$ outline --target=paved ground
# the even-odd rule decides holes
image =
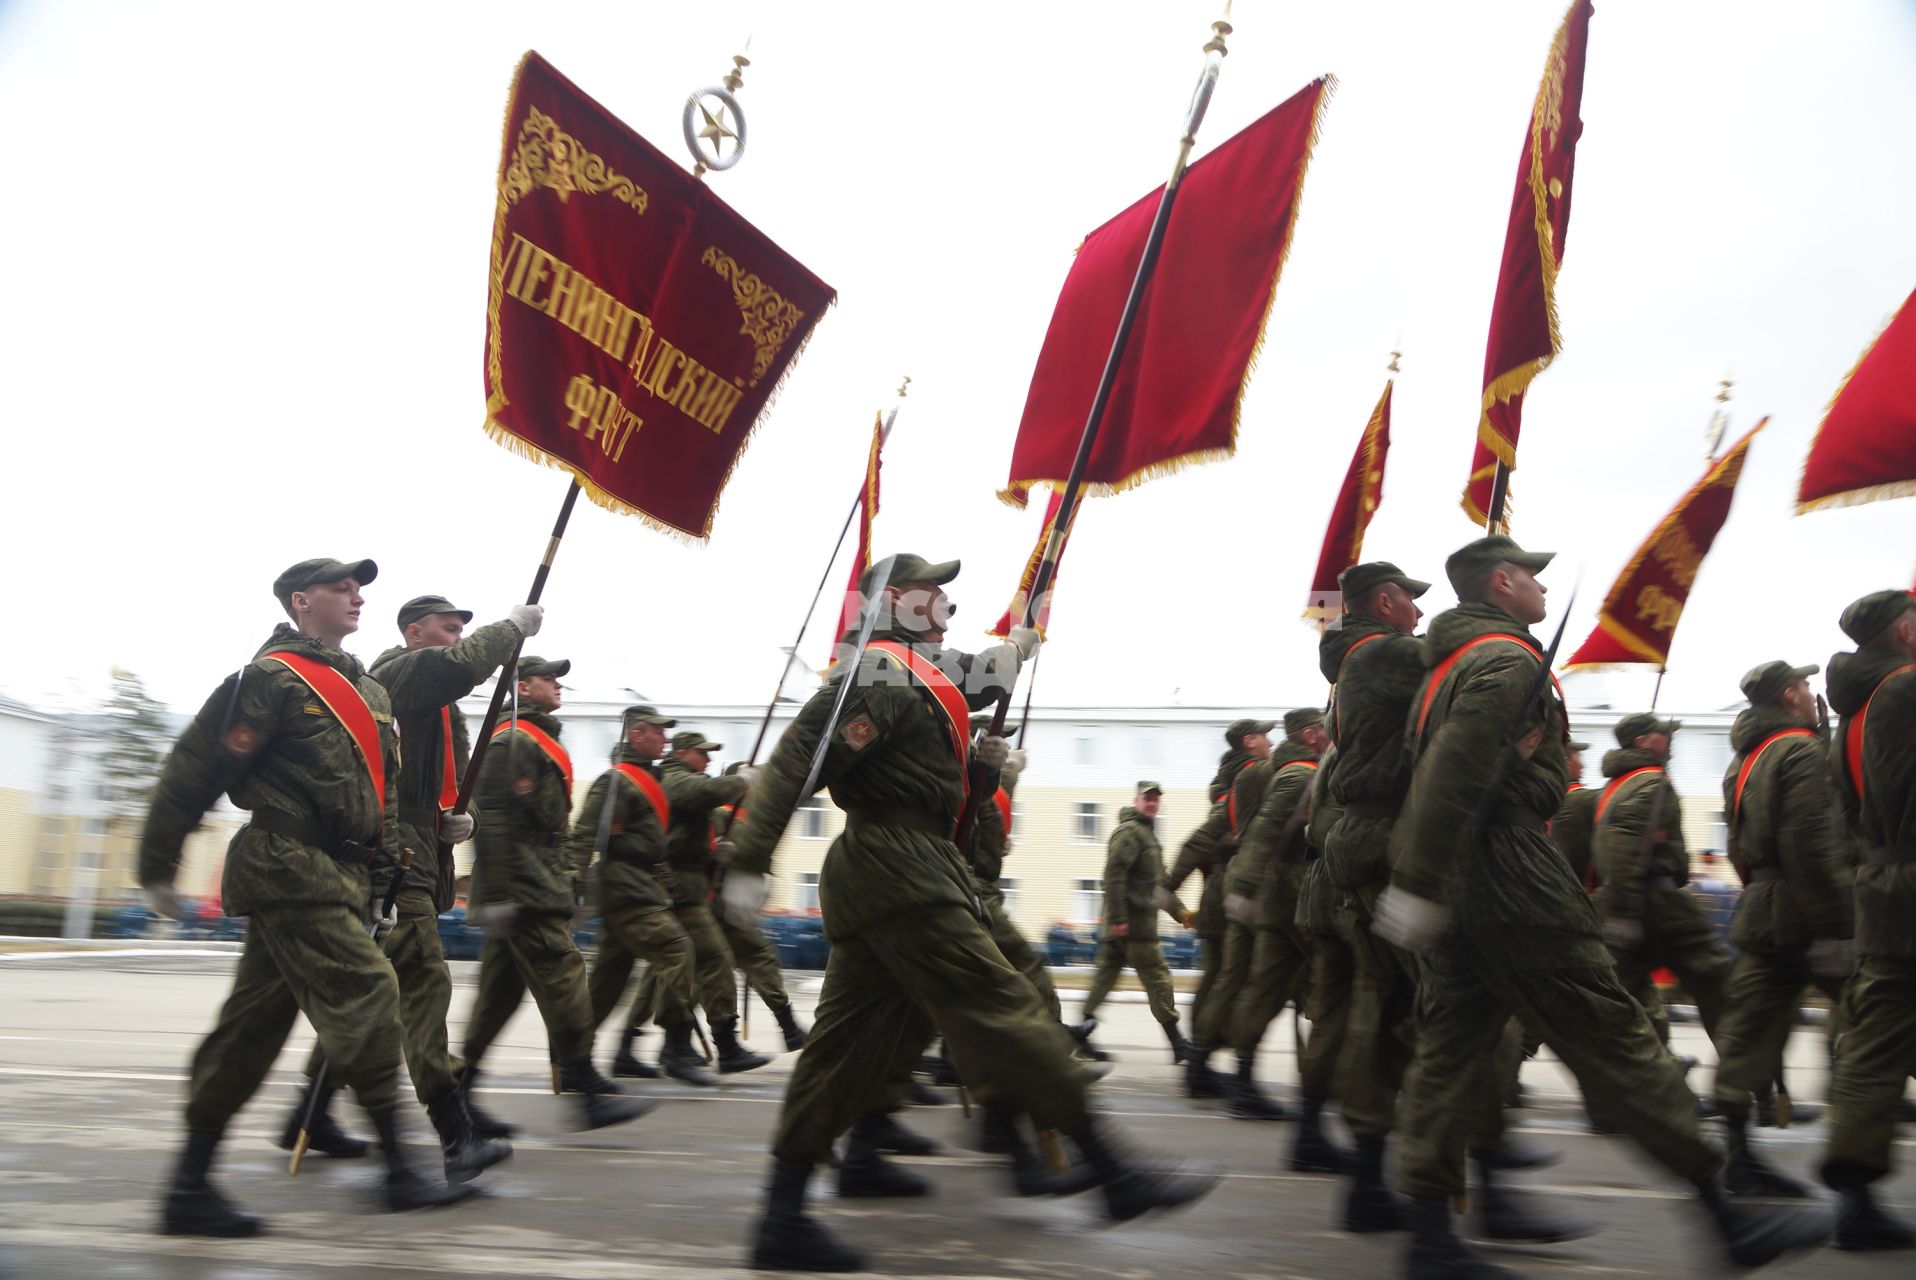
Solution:
[[[430,1274],[599,1280],[735,1273],[765,1166],[764,1147],[791,1059],[707,1091],[653,1087],[669,1104],[633,1126],[589,1136],[567,1133],[560,1105],[547,1091],[543,1034],[528,1002],[493,1063],[493,1105],[527,1129],[513,1161],[484,1177],[490,1195],[448,1212],[397,1217],[370,1212],[373,1168],[315,1160],[295,1182],[270,1144],[310,1038],[302,1025],[267,1089],[238,1119],[220,1167],[224,1184],[246,1207],[268,1216],[273,1234],[249,1242],[181,1241],[150,1235],[156,1194],[176,1146],[184,1063],[229,985],[228,956],[89,957],[0,960],[0,1276],[138,1278],[145,1280],[285,1280],[338,1277],[396,1280]],[[914,1162],[938,1183],[936,1198],[871,1207],[820,1200],[821,1215],[896,1275],[1111,1280],[1201,1273],[1206,1279],[1388,1276],[1398,1271],[1402,1239],[1352,1238],[1331,1229],[1336,1186],[1329,1180],[1277,1172],[1292,1126],[1237,1122],[1176,1096],[1167,1055],[1141,1004],[1108,1005],[1101,1041],[1122,1059],[1099,1095],[1139,1144],[1220,1160],[1230,1175],[1215,1195],[1185,1213],[1108,1230],[1091,1200],[1024,1202],[999,1194],[1002,1176],[990,1162],[955,1145],[964,1130],[957,1106],[911,1111],[909,1122],[953,1144],[948,1155]],[[1696,1213],[1666,1178],[1619,1140],[1586,1136],[1568,1078],[1548,1059],[1526,1065],[1532,1107],[1518,1113],[1522,1130],[1567,1152],[1563,1164],[1525,1180],[1606,1223],[1603,1232],[1573,1245],[1498,1255],[1528,1277],[1676,1277],[1719,1270],[1701,1245]],[[1765,1274],[1796,1277],[1907,1277],[1916,1266],[1911,1256],[1861,1258],[1826,1251]],[[1765,1133],[1778,1165],[1804,1175],[1820,1149],[1820,1125]],[[1804,1099],[1821,1095],[1820,1036],[1798,1035],[1792,1079]],[[1262,1070],[1274,1081],[1295,1081],[1290,1025],[1274,1027]],[[1885,1201],[1916,1217],[1916,1154],[1903,1142],[1904,1173],[1887,1185]],[[453,1018],[461,1021],[471,998],[471,967],[459,966]],[[766,1052],[776,1048],[775,1027],[760,1008],[751,1041]],[[408,1116],[422,1159],[433,1157],[423,1113]],[[816,977],[797,975],[801,1009],[810,1010]],[[1680,1028],[1681,1049],[1708,1051],[1695,1028]],[[338,1110],[363,1134],[364,1118],[345,1105]]]

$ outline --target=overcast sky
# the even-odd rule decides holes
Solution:
[[[765,698],[856,487],[871,422],[905,372],[914,380],[886,461],[877,548],[964,559],[954,643],[968,646],[1006,604],[1039,519],[997,503],[1031,369],[1073,249],[1084,233],[1164,179],[1214,7],[1201,1],[1063,4],[145,5],[18,0],[0,7],[0,110],[15,121],[0,388],[8,464],[0,534],[12,555],[17,601],[0,633],[0,689],[31,700],[89,698],[121,665],[171,703],[193,706],[278,620],[270,580],[305,556],[375,557],[383,567],[352,649],[368,659],[396,638],[392,614],[412,594],[440,591],[491,619],[523,596],[566,483],[485,438],[481,371],[487,257],[502,114],[514,61],[530,47],[673,155],[687,92],[716,82],[749,32],[749,152],[713,188],[841,292],[726,492],[710,544],[689,547],[582,503],[552,575],[539,653],[571,656],[584,694],[741,703]],[[1559,291],[1565,351],[1531,391],[1514,491],[1518,538],[1565,554],[1544,581],[1559,592],[1585,567],[1571,648],[1631,550],[1703,468],[1702,440],[1719,377],[1734,374],[1733,433],[1772,414],[1679,630],[1663,705],[1679,710],[1728,704],[1742,670],[1768,657],[1826,661],[1846,601],[1916,574],[1916,500],[1792,517],[1794,482],[1823,404],[1916,279],[1915,6],[1896,0],[1822,4],[1599,0],[1591,35],[1573,218]],[[1563,11],[1557,0],[1308,4],[1247,0],[1201,140],[1203,152],[1327,70],[1339,76],[1233,461],[1195,468],[1084,510],[1062,576],[1039,703],[1293,704],[1321,700],[1313,632],[1298,620],[1328,510],[1395,346],[1404,350],[1385,498],[1366,549],[1429,579],[1474,530],[1456,505],[1473,441],[1487,321],[1518,154],[1547,45]],[[1647,701],[1646,674],[1610,681],[1617,701]]]

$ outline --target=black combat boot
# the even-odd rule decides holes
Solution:
[[[488,1138],[508,1139],[516,1135],[516,1127],[483,1110],[474,1099],[474,1092],[477,1070],[467,1065],[457,1078],[464,1105],[473,1125],[474,1131],[479,1137]]]
[[[656,1101],[625,1094],[618,1086],[598,1073],[588,1057],[559,1066],[560,1087],[562,1091],[576,1095],[579,1100],[579,1127],[587,1130],[607,1127],[640,1118],[656,1108]]]
[[[472,1185],[433,1181],[412,1169],[406,1161],[398,1132],[398,1108],[394,1107],[371,1115],[388,1169],[383,1198],[387,1208],[391,1213],[447,1206],[469,1198],[478,1191]]]
[[[776,1160],[773,1165],[766,1207],[754,1234],[751,1264],[754,1269],[818,1272],[851,1272],[867,1269],[866,1254],[840,1241],[805,1212],[805,1189],[814,1169],[810,1162]]]
[[[1175,1208],[1197,1200],[1214,1189],[1222,1177],[1216,1163],[1170,1163],[1148,1162],[1121,1155],[1106,1138],[1093,1118],[1089,1117],[1069,1135],[1082,1152],[1097,1184],[1103,1188],[1108,1216],[1115,1221],[1126,1221],[1156,1209]]]
[[[963,1083],[950,1059],[948,1047],[941,1042],[938,1054],[921,1057],[919,1069],[930,1081],[933,1085],[950,1088],[959,1086]]]
[[[1699,1199],[1715,1225],[1730,1261],[1744,1268],[1760,1267],[1790,1252],[1818,1247],[1829,1239],[1833,1224],[1831,1213],[1821,1205],[1747,1207],[1733,1203],[1725,1193],[1719,1180],[1714,1176],[1696,1180]]]
[[[752,1052],[739,1042],[736,1032],[738,1019],[734,1017],[725,1019],[712,1019],[709,1024],[717,1058],[717,1069],[722,1074],[730,1074],[753,1070],[770,1063],[769,1057]]]
[[[1194,1043],[1191,1054],[1184,1063],[1185,1069],[1184,1085],[1187,1096],[1192,1099],[1209,1099],[1223,1097],[1224,1088],[1217,1073],[1208,1065],[1212,1050]]]
[[[1722,1122],[1725,1139],[1725,1165],[1722,1176],[1722,1187],[1730,1196],[1808,1199],[1811,1193],[1806,1185],[1779,1172],[1762,1159],[1749,1140],[1750,1116],[1725,1107]]]
[[[1471,1250],[1453,1231],[1448,1197],[1414,1197],[1407,1201],[1406,1217],[1412,1233],[1406,1274],[1409,1280],[1520,1280],[1519,1274],[1490,1262]]]
[[[1174,1065],[1183,1065],[1196,1055],[1194,1048],[1184,1037],[1177,1021],[1173,1019],[1160,1022],[1172,1051]]]
[[[1405,1200],[1386,1186],[1383,1169],[1387,1139],[1381,1137],[1358,1137],[1355,1175],[1346,1196],[1342,1229],[1357,1235],[1402,1230],[1406,1224]]]
[[[1026,1140],[1016,1112],[1006,1109],[986,1109],[982,1126],[984,1141],[991,1144],[987,1149],[1010,1155],[1014,1194],[1021,1197],[1053,1196],[1059,1197],[1079,1194],[1101,1184],[1096,1171],[1086,1162],[1071,1163],[1059,1173],[1054,1173],[1038,1148]]]
[[[980,1110],[978,1130],[973,1148],[987,1154],[1011,1154],[1021,1139],[1017,1125],[1017,1112],[1006,1108],[984,1107]]]
[[[1239,1053],[1237,1076],[1230,1084],[1226,1111],[1231,1117],[1249,1120],[1286,1120],[1293,1117],[1289,1109],[1264,1094],[1255,1081],[1253,1075],[1255,1054]]]
[[[838,1195],[844,1198],[922,1197],[931,1194],[932,1186],[927,1180],[887,1160],[880,1154],[887,1124],[890,1118],[881,1112],[872,1112],[860,1117],[851,1128],[838,1178]]]
[[[1079,1056],[1094,1062],[1104,1062],[1111,1060],[1111,1054],[1090,1043],[1090,1037],[1097,1027],[1097,1020],[1093,1017],[1088,1017],[1078,1024],[1061,1023],[1076,1045],[1076,1051]]]
[[[627,1027],[621,1033],[620,1047],[612,1063],[612,1075],[616,1078],[654,1079],[660,1077],[662,1071],[637,1056],[636,1045],[643,1033],[639,1028]]]
[[[330,1107],[335,1091],[330,1085],[320,1087],[317,1105],[312,1104],[315,1085],[310,1081],[301,1091],[283,1129],[278,1145],[283,1150],[293,1151],[302,1124],[306,1119],[308,1106],[312,1106],[312,1116],[308,1130],[308,1151],[336,1158],[359,1158],[367,1155],[369,1144],[344,1132],[330,1115]]]
[[[1320,1099],[1303,1098],[1297,1133],[1289,1163],[1290,1172],[1341,1174],[1353,1171],[1356,1161],[1352,1153],[1337,1146],[1324,1131],[1322,1120],[1323,1103]]]
[[[1494,1145],[1472,1148],[1469,1153],[1470,1158],[1485,1167],[1500,1171],[1519,1171],[1543,1168],[1556,1164],[1562,1157],[1562,1150],[1526,1143],[1515,1134],[1507,1133],[1500,1136]]]
[[[690,1020],[665,1030],[665,1043],[660,1054],[659,1065],[665,1075],[699,1087],[713,1087],[719,1083],[718,1079],[706,1066],[703,1058],[692,1046],[693,1027]]]
[[[798,1023],[790,1003],[777,1006],[773,1006],[771,1010],[784,1038],[786,1047],[789,1052],[796,1052],[803,1048],[810,1032]]]
[[[261,1219],[234,1207],[209,1181],[210,1166],[222,1135],[218,1130],[189,1130],[163,1208],[161,1227],[162,1234],[232,1238],[256,1236],[264,1227]]]
[[[471,1180],[486,1169],[509,1158],[513,1149],[506,1141],[482,1138],[475,1131],[460,1090],[455,1087],[426,1107],[428,1115],[441,1141],[446,1181],[455,1184]]]
[[[911,1130],[901,1123],[890,1113],[881,1110],[866,1113],[855,1123],[851,1132],[856,1137],[861,1137],[875,1150],[883,1153],[906,1156],[929,1156],[939,1152],[941,1146],[934,1139]]]
[[[1867,1184],[1859,1181],[1839,1189],[1841,1200],[1832,1244],[1842,1251],[1879,1251],[1911,1248],[1916,1242],[1916,1232],[1886,1213],[1877,1205]]]
[[[1473,1199],[1472,1233],[1476,1238],[1509,1242],[1554,1243],[1582,1238],[1596,1230],[1595,1224],[1584,1219],[1553,1215],[1542,1207],[1537,1198],[1516,1191],[1496,1181],[1496,1167],[1478,1162],[1478,1187]]]

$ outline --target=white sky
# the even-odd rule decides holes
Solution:
[[[763,699],[855,489],[872,417],[906,371],[915,379],[887,459],[877,548],[965,558],[957,644],[971,645],[1009,597],[1038,520],[995,502],[1044,327],[1080,236],[1164,178],[1213,10],[1208,2],[926,5],[123,5],[19,0],[0,8],[0,113],[14,120],[17,156],[0,226],[10,250],[0,328],[7,477],[0,541],[12,553],[18,601],[0,636],[0,688],[29,699],[90,697],[116,664],[141,673],[159,698],[192,707],[277,621],[270,579],[311,554],[378,559],[364,630],[348,646],[368,658],[391,642],[398,603],[437,590],[492,618],[523,595],[565,483],[486,440],[480,379],[486,259],[504,99],[514,61],[529,46],[674,155],[686,93],[717,81],[749,31],[749,153],[714,188],[841,292],[727,492],[710,545],[688,548],[582,502],[554,571],[538,652],[575,659],[574,684],[612,698],[626,685],[666,701]],[[1916,501],[1791,517],[1794,482],[1823,403],[1915,280],[1916,9],[1893,0],[1821,4],[1602,0],[1593,21],[1572,227],[1559,293],[1566,349],[1531,392],[1515,490],[1519,539],[1564,552],[1556,589],[1586,566],[1572,646],[1625,557],[1703,466],[1701,441],[1719,376],[1735,373],[1734,432],[1772,413],[1678,635],[1664,706],[1723,706],[1743,669],[1771,656],[1820,661],[1843,642],[1834,617],[1856,594],[1912,580]],[[1300,704],[1321,699],[1313,632],[1297,620],[1330,503],[1396,344],[1404,349],[1385,499],[1366,550],[1439,582],[1443,556],[1474,534],[1457,505],[1474,429],[1487,320],[1520,142],[1560,2],[1287,4],[1247,0],[1199,148],[1214,145],[1327,69],[1340,76],[1233,462],[1195,469],[1086,509],[1065,565],[1039,702]],[[1648,674],[1613,681],[1621,701],[1647,701]]]

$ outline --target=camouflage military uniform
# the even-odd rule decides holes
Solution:
[[[1327,835],[1341,814],[1333,789],[1338,752],[1333,748],[1327,750],[1314,777],[1310,816],[1305,829],[1309,860],[1304,870],[1294,918],[1296,928],[1310,956],[1308,986],[1299,1002],[1302,1015],[1312,1023],[1300,1062],[1300,1096],[1308,1103],[1324,1103],[1336,1096],[1340,1065],[1348,1035],[1355,962],[1350,944],[1342,934],[1337,904],[1338,892],[1330,883],[1317,841]]]
[[[1223,868],[1231,852],[1225,839],[1228,825],[1227,807],[1222,798],[1239,771],[1255,762],[1253,756],[1235,748],[1224,755],[1217,778],[1210,784],[1211,807],[1205,818],[1180,847],[1177,858],[1164,878],[1162,902],[1167,913],[1180,923],[1188,921],[1199,942],[1200,981],[1191,1004],[1192,1045],[1201,1056],[1217,1046],[1202,1036],[1207,1010],[1212,1006],[1221,969],[1225,921],[1223,913]],[[1176,895],[1194,871],[1203,879],[1196,911],[1188,910]]]
[[[594,1024],[585,963],[568,929],[576,906],[574,876],[565,848],[570,808],[570,776],[531,735],[514,726],[507,726],[487,751],[473,804],[477,812],[475,855],[470,900],[476,910],[508,902],[517,908],[509,927],[490,932],[483,947],[474,1004],[467,1025],[462,1054],[474,1070],[530,989],[545,1022],[554,1062],[563,1064],[589,1058]],[[558,741],[561,722],[543,711],[522,708],[518,719]]]
[[[1600,789],[1585,788],[1578,780],[1572,780],[1568,785],[1564,798],[1551,821],[1549,833],[1579,882],[1592,883],[1593,844],[1596,806],[1601,794]]]
[[[776,947],[761,926],[742,928],[721,913],[713,912],[718,925],[736,964],[749,986],[771,1010],[789,1009],[791,1002],[782,978],[782,971]],[[712,815],[713,830],[721,855],[717,863],[714,878],[715,887],[722,879],[724,868],[729,860],[728,834],[738,808],[736,801],[719,807]]]
[[[671,821],[666,834],[667,854],[676,884],[671,908],[694,947],[694,988],[698,1003],[713,1023],[728,1023],[737,1017],[737,991],[733,984],[734,956],[708,903],[711,894],[715,838],[710,820],[714,808],[741,800],[748,785],[739,777],[712,777],[695,771],[674,756],[669,756],[660,764],[661,777],[671,809]],[[647,988],[643,978],[631,1025],[640,1026],[640,1012]]]
[[[1289,739],[1277,745],[1261,769],[1270,771],[1257,810],[1245,825],[1240,846],[1227,869],[1227,893],[1254,903],[1255,922],[1232,931],[1227,940],[1227,970],[1233,967],[1228,957],[1232,947],[1248,939],[1251,949],[1232,1018],[1232,1042],[1240,1057],[1254,1056],[1269,1024],[1292,998],[1301,996],[1310,963],[1309,947],[1295,920],[1305,872],[1307,843],[1304,824],[1308,817],[1309,798],[1318,765],[1312,751]]]
[[[998,776],[996,791],[990,800],[979,806],[968,857],[981,899],[989,915],[989,933],[1005,958],[1028,979],[1056,1019],[1062,1017],[1060,1000],[1043,958],[1010,918],[1000,884],[1003,863],[1010,845],[1007,819],[1018,776],[1017,768],[1008,765]]]
[[[1164,876],[1161,847],[1152,820],[1128,805],[1119,811],[1118,824],[1108,841],[1103,880],[1104,897],[1103,934],[1095,975],[1084,1001],[1082,1015],[1090,1019],[1110,993],[1125,967],[1133,968],[1145,990],[1153,1017],[1161,1024],[1176,1027],[1177,1013],[1170,973],[1158,939],[1156,891]]]
[[[185,839],[224,791],[253,815],[229,846],[222,879],[222,902],[227,915],[251,917],[233,986],[215,1027],[193,1056],[186,1116],[188,1129],[218,1133],[256,1090],[272,1066],[301,1011],[313,1025],[335,1081],[349,1087],[369,1113],[389,1112],[395,1105],[401,1044],[398,985],[392,967],[366,930],[370,885],[365,861],[373,845],[394,832],[396,788],[388,786],[384,813],[349,730],[296,673],[267,655],[283,650],[331,668],[357,687],[378,726],[386,778],[399,775],[398,747],[388,695],[355,659],[281,624],[250,664],[221,684],[177,743],[156,786],[140,850],[141,883],[172,883]]]
[[[1250,980],[1252,961],[1256,948],[1257,928],[1224,918],[1220,962],[1215,984],[1197,1019],[1196,1043],[1210,1047],[1235,1044],[1240,999]],[[1253,762],[1238,772],[1217,804],[1223,815],[1222,832],[1216,843],[1224,864],[1220,869],[1220,916],[1224,899],[1229,896],[1229,866],[1237,854],[1245,830],[1258,811],[1274,770],[1276,754]]]

